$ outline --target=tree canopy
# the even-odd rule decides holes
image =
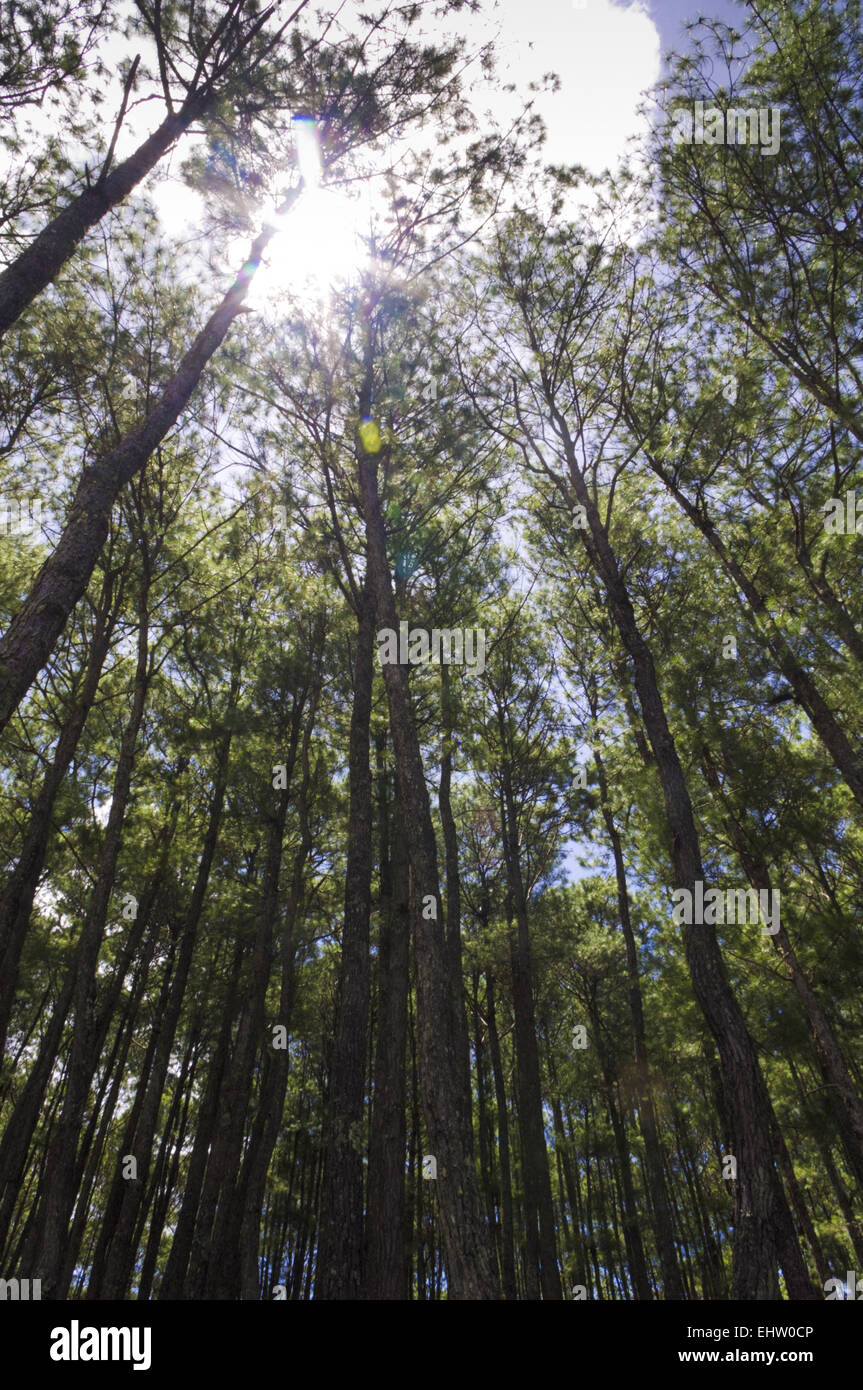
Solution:
[[[860,308],[863,31],[854,4],[751,0],[742,32],[703,19],[654,92],[652,132],[613,173],[548,165],[531,91],[509,125],[482,107],[496,82],[494,52],[460,36],[464,0],[321,12],[304,3],[4,3],[0,4],[0,108],[8,173],[0,189],[0,1028],[0,1274],[39,1282],[43,1299],[771,1301],[846,1297],[846,1271],[863,1267],[863,713],[863,507]],[[182,190],[201,210],[185,227],[165,215]]]

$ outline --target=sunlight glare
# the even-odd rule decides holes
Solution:
[[[368,221],[363,197],[350,197],[339,191],[323,187],[312,187],[305,190],[292,210],[284,215],[276,214],[269,220],[278,229],[266,252],[264,261],[256,274],[248,302],[251,307],[264,308],[282,291],[310,300],[326,298],[335,286],[352,282],[367,256],[361,230]]]

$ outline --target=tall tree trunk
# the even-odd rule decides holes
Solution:
[[[285,787],[280,790],[274,817],[270,820],[260,906],[245,992],[246,998],[231,1058],[220,1095],[218,1124],[208,1166],[200,1213],[203,1222],[208,1222],[212,1211],[212,1226],[207,1232],[204,1296],[209,1298],[238,1297],[241,1274],[238,1252],[240,1213],[237,1197],[243,1178],[242,1151],[247,1116],[250,1109],[256,1056],[264,1036],[266,1000],[271,968],[284,835],[304,712],[308,702],[308,687],[296,692],[291,709],[289,745],[286,762]],[[316,700],[312,702],[310,717],[313,723]]]
[[[199,864],[185,921],[165,1007],[159,1013],[154,1034],[155,1049],[152,1068],[145,1085],[140,1083],[124,1134],[124,1150],[137,1158],[138,1176],[134,1183],[116,1173],[97,1244],[87,1298],[123,1298],[127,1292],[135,1257],[131,1237],[145,1190],[151,1161],[152,1147],[172,1050],[185,994],[218,838],[226,794],[232,732],[229,726],[219,743],[215,760],[214,780]],[[239,692],[239,676],[234,672],[228,706],[232,712]]]
[[[15,994],[19,962],[29,926],[35,894],[45,861],[51,831],[53,811],[57,796],[73,758],[90,709],[95,698],[117,615],[117,608],[109,608],[109,586],[106,580],[98,608],[81,689],[63,726],[49,767],[32,810],[26,834],[18,860],[5,886],[0,904],[0,1054],[4,1050]]]
[[[723,541],[703,506],[699,507],[688,498],[656,460],[648,456],[649,464],[688,518],[705,539],[717,556],[723,569],[744,598],[756,632],[775,660],[778,668],[787,681],[798,704],[803,710],[859,805],[863,808],[863,759],[854,749],[836,717],[821,694],[816,683],[800,663],[769,610],[764,596]]]
[[[863,1223],[855,1213],[852,1201],[834,1162],[829,1144],[819,1136],[819,1146],[825,1171],[835,1194],[839,1210],[842,1216],[855,1257],[859,1264],[863,1265]]]
[[[405,813],[397,795],[391,835],[386,835],[389,820],[384,769],[379,764],[379,800],[383,866],[386,862],[387,843],[392,845],[389,891],[383,904],[378,955],[378,1021],[369,1158],[367,1236],[367,1298],[371,1300],[407,1300],[410,1296],[410,1275],[407,1251],[405,1169],[406,1138],[406,1046],[408,1011],[410,920],[410,874],[404,825]]]
[[[82,927],[73,1001],[74,1020],[66,1078],[66,1091],[61,1120],[49,1150],[39,1212],[27,1249],[29,1263],[43,1282],[44,1297],[62,1299],[67,1290],[60,1285],[68,1235],[68,1225],[74,1204],[77,1144],[92,1076],[97,1064],[96,968],[114,888],[125,817],[129,801],[136,748],[150,681],[149,650],[149,572],[146,568],[139,602],[137,659],[130,716],[124,729],[112,789],[112,799],[94,889]]]
[[[574,1284],[583,1286],[587,1292],[589,1282],[586,1270],[582,1216],[577,1165],[573,1164],[565,1128],[559,1088],[554,1072],[553,1061],[549,1054],[552,1090],[551,1101],[554,1124],[556,1154],[560,1162],[560,1179],[561,1191],[565,1192],[570,1212],[570,1249],[572,1253],[572,1271]]]
[[[604,1093],[616,1151],[621,1213],[624,1239],[630,1275],[638,1300],[649,1301],[653,1299],[638,1219],[631,1165],[630,1150],[625,1129],[615,1097],[615,1084],[611,1060],[603,1037],[594,981],[587,996],[588,1010],[604,1085]]]
[[[4,728],[49,657],[76,603],[84,593],[107,535],[111,511],[123,488],[141,469],[180,416],[196,388],[205,367],[222,342],[235,318],[240,312],[251,280],[274,230],[268,227],[254,240],[248,261],[181,361],[144,421],[130,432],[114,448],[84,467],[60,539],[37,575],[29,595],[0,641],[0,731]]]
[[[496,1244],[499,1248],[496,1212],[494,1197],[494,1164],[492,1154],[492,1126],[488,1101],[488,1080],[485,1041],[485,1026],[481,1015],[479,998],[480,970],[475,966],[472,972],[472,989],[471,1006],[473,1022],[473,1048],[476,1066],[477,1092],[477,1130],[481,1185],[485,1197],[486,1219],[490,1230],[494,1232]]]
[[[780,1127],[776,1123],[774,1139],[779,1165],[792,1209],[797,1219],[798,1225],[812,1254],[819,1280],[822,1286],[829,1276],[829,1268],[803,1193],[797,1180],[792,1161]],[[805,1297],[811,1296],[811,1292],[806,1292]]]
[[[825,572],[817,570],[806,542],[803,528],[795,516],[795,552],[798,564],[812,590],[821,601],[832,622],[834,631],[839,636],[858,663],[863,664],[863,634],[855,624],[845,605],[828,580]]]
[[[510,766],[505,759],[502,765],[504,814],[502,826],[509,902],[515,921],[515,934],[510,933],[516,1047],[519,1123],[521,1137],[526,1237],[526,1271],[529,1297],[537,1298],[540,1290],[544,1299],[561,1300],[562,1294],[555,1242],[554,1208],[542,1109],[542,1088],[536,1027],[527,903],[522,874],[517,819]],[[500,732],[502,747],[506,742],[506,731],[500,714]]]
[[[243,943],[238,940],[235,944],[221,1026],[214,1054],[211,1059],[203,1096],[199,1107],[193,1147],[188,1162],[182,1203],[158,1295],[160,1300],[182,1299],[200,1299],[202,1295],[200,1246],[196,1247],[196,1223],[210,1147],[217,1123],[219,1094],[229,1055],[231,1034],[237,1010],[238,981],[241,973]]]
[[[240,1243],[241,1296],[245,1299],[257,1299],[259,1290],[258,1252],[265,1187],[271,1159],[281,1128],[288,1081],[290,1056],[288,1048],[274,1050],[269,1058],[262,1081],[259,1108],[247,1163],[248,1173],[242,1192]],[[280,937],[281,982],[280,986],[279,1023],[289,1030],[292,1016],[295,986],[296,929],[300,914],[306,864],[313,847],[313,839],[309,816],[309,798],[310,782],[309,748],[314,722],[315,699],[305,730],[301,758],[303,770],[297,803],[300,839],[294,858],[287,904]]]
[[[373,686],[374,598],[367,574],[360,598],[354,677],[354,694],[349,737],[349,813],[344,918],[334,1043],[331,1066],[324,1160],[323,1204],[316,1281],[316,1297],[334,1300],[356,1300],[364,1296],[363,1159],[362,1123],[364,1111],[370,999],[369,923],[371,906],[372,834],[372,795],[369,736]]]
[[[135,1194],[144,1193],[147,1181],[147,1169],[131,1178],[124,1177],[122,1170],[122,1160],[128,1154],[137,1160],[134,1150],[136,1129],[141,1113],[143,1100],[152,1081],[154,1058],[157,1050],[160,1031],[166,1010],[169,1006],[176,950],[176,939],[170,945],[156,1006],[156,1026],[149,1036],[145,1057],[140,1070],[134,1103],[126,1121],[120,1149],[121,1162],[117,1165],[94,1249],[92,1267],[86,1295],[88,1299],[99,1297],[104,1271],[104,1256],[109,1244],[109,1240],[115,1233],[122,1210],[124,1193],[130,1187]],[[124,1287],[116,1296],[121,1298],[126,1292]]]
[[[449,667],[444,663],[440,666],[441,686],[442,752],[438,803],[444,837],[446,897],[446,940],[452,989],[455,1032],[457,1043],[457,1060],[461,1073],[461,1090],[465,1116],[464,1123],[466,1131],[472,1138],[472,1100],[468,1030],[464,994],[461,933],[461,895],[457,830],[451,804],[455,718]]]
[[[65,1023],[74,992],[82,946],[79,942],[67,967],[56,1003],[52,1009],[36,1060],[31,1067],[22,1091],[7,1121],[0,1144],[0,1240],[12,1227],[12,1215],[15,1209],[17,1197],[26,1168],[29,1149],[40,1118],[44,1098],[52,1072],[56,1065]],[[24,1277],[32,1277],[27,1270]]]
[[[428,1142],[437,1161],[439,1208],[449,1294],[456,1299],[495,1299],[499,1294],[492,1261],[490,1235],[483,1222],[469,1136],[464,1130],[460,1079],[446,944],[444,939],[435,837],[418,737],[415,726],[406,669],[396,662],[383,666],[396,761],[405,802],[409,851],[421,912],[414,919],[414,947],[417,977],[418,1041],[422,1075],[422,1100]],[[359,446],[359,473],[368,552],[369,573],[379,623],[398,632],[398,622],[379,498],[375,457]],[[371,369],[369,364],[360,402],[361,418],[371,412]]]
[[[108,1134],[125,1079],[129,1051],[139,1023],[139,1009],[145,991],[158,938],[158,930],[153,930],[138,961],[128,1001],[124,1002],[118,1019],[116,1006],[112,1011],[115,1033],[110,1057],[103,1071],[102,1085],[92,1107],[87,1133],[80,1145],[74,1184],[77,1195],[74,1215],[59,1279],[60,1286],[68,1288],[77,1266],[89,1262],[89,1256],[81,1257],[81,1247],[88,1221],[92,1193],[103,1158]],[[103,1097],[110,1078],[111,1084],[107,1099],[103,1105]]]
[[[673,1106],[672,1113],[677,1145],[678,1159],[689,1201],[688,1205],[693,1214],[701,1242],[702,1294],[703,1299],[726,1299],[728,1295],[720,1245],[715,1235],[707,1210],[697,1158],[693,1152],[680,1112]]]
[[[863,1107],[833,1028],[818,996],[801,965],[786,929],[780,920],[771,936],[773,945],[782,960],[804,1011],[817,1061],[831,1093],[844,1109],[848,1122],[843,1128],[849,1160],[858,1183],[863,1187]],[[766,861],[752,837],[736,816],[724,791],[709,746],[703,744],[701,765],[712,793],[720,808],[726,830],[752,887],[757,892],[770,892],[770,876]]]
[[[778,1208],[788,1206],[774,1162],[770,1129],[771,1109],[754,1044],[727,975],[713,925],[692,923],[683,927],[684,947],[694,993],[716,1041],[721,1063],[738,1176],[735,1184],[734,1297],[745,1300],[775,1300],[779,1295],[775,1228]],[[573,491],[587,518],[589,530],[580,532],[593,566],[605,589],[615,625],[634,668],[637,693],[662,787],[670,836],[674,886],[694,896],[696,883],[705,881],[699,842],[684,773],[667,720],[650,649],[638,628],[633,607],[597,507],[578,464],[575,445],[564,418],[551,400],[549,406],[564,447]]]
[[[655,1234],[666,1300],[678,1300],[684,1296],[675,1252],[673,1230],[650,1076],[636,943],[631,919],[626,871],[620,836],[610,806],[605,768],[598,749],[594,748],[602,813],[614,857],[619,916],[626,950],[628,999],[632,1023],[638,1114],[645,1145],[646,1169],[654,1218]]]
[[[188,1127],[193,1085],[200,1053],[200,1024],[192,1029],[176,1083],[169,1118],[163,1135],[158,1163],[159,1172],[166,1169],[161,1192],[156,1196],[140,1275],[138,1295],[140,1301],[150,1301],[166,1218],[172,1195],[175,1190],[181,1155]],[[173,1127],[178,1109],[180,1112],[176,1135],[172,1143]]]
[[[514,1220],[510,1150],[510,1139],[506,1089],[496,1015],[493,976],[486,971],[486,1004],[488,1016],[489,1045],[496,1102],[501,1195],[501,1266],[503,1293],[506,1301],[515,1301],[517,1296],[514,1235]]]
[[[131,155],[79,193],[44,227],[34,239],[0,274],[0,338],[42,290],[53,281],[72,256],[87,232],[138,185],[195,120],[203,113],[212,98],[200,96],[184,103],[180,110],[169,114],[158,127]]]

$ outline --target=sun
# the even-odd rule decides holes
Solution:
[[[253,282],[254,296],[249,301],[254,307],[268,303],[286,293],[295,297],[317,299],[328,296],[333,290],[354,280],[367,257],[367,246],[362,233],[368,222],[363,197],[350,197],[340,190],[319,186],[305,189],[293,209],[277,222],[278,230],[269,245]]]

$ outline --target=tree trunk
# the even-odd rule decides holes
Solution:
[[[5,886],[0,904],[0,1054],[4,1050],[16,989],[18,967],[30,921],[34,897],[45,861],[51,829],[53,811],[57,796],[73,758],[90,709],[94,701],[117,614],[109,614],[107,600],[103,599],[98,610],[81,690],[61,731],[53,757],[32,810],[26,836],[17,862]]]
[[[479,1157],[481,1186],[485,1199],[485,1212],[489,1230],[494,1233],[495,1243],[499,1246],[496,1212],[494,1198],[494,1166],[492,1154],[492,1127],[488,1099],[488,1079],[485,1042],[485,1029],[479,1004],[480,970],[475,966],[472,972],[472,989],[471,1008],[473,1024],[473,1047],[476,1069],[478,1153]]]
[[[406,1140],[406,1047],[409,982],[410,906],[409,866],[404,825],[405,813],[397,795],[391,836],[386,836],[392,846],[389,892],[383,904],[378,956],[378,1023],[374,1078],[374,1092],[369,1150],[366,1297],[371,1300],[407,1300],[410,1296],[410,1276],[407,1252],[405,1170]],[[379,771],[381,828],[384,841],[388,815],[382,766]],[[382,868],[386,862],[386,849],[383,845]]]
[[[229,982],[218,1040],[210,1065],[205,1088],[199,1107],[192,1151],[189,1156],[182,1202],[158,1294],[159,1299],[200,1299],[202,1295],[201,1258],[205,1253],[196,1242],[196,1223],[210,1146],[216,1128],[219,1095],[229,1053],[231,1033],[236,1013],[236,999],[242,960],[242,942],[237,940],[230,969]]]
[[[584,1254],[584,1241],[577,1167],[572,1162],[564,1122],[559,1090],[554,1073],[552,1060],[549,1055],[549,1065],[551,1069],[552,1094],[551,1101],[554,1124],[556,1153],[560,1163],[560,1191],[565,1192],[570,1212],[570,1227],[569,1248],[572,1253],[571,1270],[574,1284],[583,1286],[587,1292],[589,1282],[586,1272]]]
[[[287,1048],[274,1050],[264,1071],[256,1124],[260,1130],[260,1140],[254,1132],[248,1159],[248,1174],[242,1189],[242,1211],[240,1217],[240,1250],[241,1296],[245,1299],[257,1299],[259,1289],[258,1252],[265,1187],[271,1159],[281,1128],[288,1081],[290,1054]],[[293,1009],[295,978],[296,927],[299,919],[306,863],[313,847],[313,838],[308,815],[310,777],[309,748],[314,720],[315,700],[305,731],[301,756],[303,771],[297,803],[300,839],[294,858],[289,892],[280,943],[281,973],[279,1023],[289,1030]]]
[[[443,930],[435,837],[418,737],[416,733],[406,670],[398,663],[383,665],[397,768],[405,801],[409,852],[421,911],[414,920],[414,943],[417,977],[418,1041],[422,1074],[422,1098],[427,1137],[437,1164],[437,1186],[449,1295],[457,1299],[493,1299],[499,1296],[492,1260],[489,1235],[483,1221],[472,1159],[470,1137],[463,1129],[460,1077],[446,946]],[[375,458],[360,447],[359,472],[368,551],[369,572],[379,623],[398,632],[398,620],[386,552],[386,538],[379,500]],[[361,417],[370,413],[371,388],[369,371],[360,403]]]
[[[82,928],[73,1000],[74,1020],[66,1078],[66,1090],[62,1116],[49,1151],[39,1211],[27,1249],[28,1261],[42,1280],[45,1298],[63,1299],[67,1290],[60,1285],[70,1220],[75,1198],[75,1176],[78,1139],[92,1076],[98,1062],[96,1020],[96,968],[113,893],[138,737],[150,682],[148,593],[150,572],[146,568],[139,603],[138,650],[131,712],[123,733],[112,789],[113,793],[95,885]]]
[[[307,686],[295,693],[290,718],[290,736],[286,764],[285,787],[280,790],[274,817],[270,822],[258,920],[245,991],[245,1003],[226,1076],[220,1093],[218,1126],[209,1161],[201,1206],[201,1218],[206,1222],[213,1213],[212,1228],[208,1232],[204,1296],[208,1298],[237,1297],[240,1289],[241,1271],[238,1246],[241,1214],[238,1190],[245,1176],[242,1162],[243,1140],[250,1108],[256,1056],[265,1033],[266,997],[270,978],[284,835],[303,718],[308,699]],[[316,699],[312,703],[309,716],[313,724]],[[262,1045],[268,1050],[269,1038]]]
[[[7,1121],[0,1144],[0,1233],[10,1231],[18,1193],[27,1165],[28,1152],[39,1121],[46,1090],[56,1063],[67,1015],[73,996],[81,951],[79,943],[66,970],[59,995],[53,1008],[36,1060],[30,1069],[23,1089]],[[31,1277],[28,1270],[23,1277]]]
[[[127,1123],[124,1152],[134,1153],[138,1163],[138,1178],[133,1184],[117,1173],[102,1224],[88,1297],[123,1298],[127,1291],[135,1256],[131,1238],[149,1172],[153,1142],[171,1054],[185,994],[224,808],[232,734],[229,728],[222,738],[216,754],[213,790],[210,799],[201,856],[183,929],[167,1002],[159,1014],[155,1031],[155,1050],[152,1070],[145,1086],[140,1085]],[[228,710],[233,710],[239,690],[239,677],[234,674]]]
[[[653,1299],[638,1219],[632,1175],[629,1145],[624,1126],[615,1098],[615,1086],[611,1061],[603,1038],[594,985],[589,992],[587,1000],[590,1019],[604,1085],[605,1099],[617,1154],[618,1178],[621,1197],[620,1202],[624,1239],[630,1275],[638,1301],[649,1301]]]
[[[645,1145],[646,1169],[654,1217],[655,1234],[666,1300],[683,1299],[683,1292],[675,1251],[673,1230],[650,1076],[636,943],[631,920],[626,872],[620,837],[609,803],[606,774],[599,752],[595,747],[594,754],[600,791],[600,803],[614,858],[619,916],[626,949],[628,998],[632,1023],[638,1114]]]
[[[446,908],[446,940],[452,989],[458,1064],[461,1072],[461,1086],[465,1130],[472,1137],[472,1098],[468,1031],[464,995],[461,932],[461,896],[457,830],[451,804],[451,787],[453,767],[454,729],[454,715],[449,667],[444,663],[440,666],[441,686],[442,752],[438,803],[443,832],[445,852]]]
[[[139,1024],[139,1009],[145,991],[158,938],[158,929],[150,931],[145,949],[138,960],[128,1002],[124,1003],[119,1019],[115,1007],[112,1011],[115,1033],[110,1057],[103,1071],[102,1085],[92,1107],[87,1133],[80,1146],[74,1183],[76,1194],[75,1212],[59,1278],[60,1287],[68,1288],[78,1266],[83,1270],[90,1260],[90,1254],[81,1255],[81,1246],[87,1226],[92,1193],[105,1152],[107,1137],[127,1074],[126,1069],[130,1048]],[[107,1100],[103,1103],[103,1097],[110,1077],[111,1085]]]
[[[158,1045],[160,1028],[170,1001],[172,978],[175,961],[176,941],[171,941],[156,1007],[156,1027],[151,1031],[144,1060],[139,1074],[134,1103],[125,1123],[120,1149],[120,1162],[116,1165],[113,1179],[99,1225],[99,1231],[94,1248],[86,1295],[88,1300],[102,1297],[105,1255],[122,1213],[124,1195],[131,1189],[137,1199],[146,1190],[147,1167],[133,1178],[123,1177],[121,1160],[128,1154],[135,1157],[135,1133],[141,1113],[143,1100],[152,1081],[154,1059]],[[125,1286],[113,1296],[122,1297],[127,1293]],[[130,1251],[130,1267],[134,1257]]]
[[[863,760],[853,749],[844,731],[810,675],[798,662],[792,649],[770,613],[763,595],[727,548],[704,509],[693,504],[654,459],[648,458],[649,464],[692,523],[704,537],[717,556],[724,571],[744,597],[756,631],[777,663],[778,668],[789,684],[797,702],[804,711],[858,804],[863,808]]]
[[[85,590],[107,535],[111,510],[124,486],[139,472],[182,413],[198,383],[205,366],[221,344],[235,318],[242,310],[247,289],[274,229],[266,228],[254,242],[246,265],[194,341],[144,421],[125,436],[116,447],[84,468],[78,483],[72,505],[57,546],[40,569],[31,592],[0,641],[0,727],[2,731],[51,654],[71,612]]]
[[[159,1161],[160,1173],[164,1165],[167,1169],[162,1186],[162,1192],[156,1196],[139,1280],[138,1297],[141,1301],[150,1301],[167,1212],[176,1184],[181,1155],[188,1127],[193,1085],[200,1053],[200,1028],[198,1024],[192,1030],[176,1084],[168,1123],[163,1136]],[[175,1113],[181,1108],[175,1139],[171,1142]]]
[[[56,215],[0,275],[0,338],[45,287],[52,283],[90,229],[125,198],[145,177],[206,107],[209,99],[199,98],[195,101],[187,101],[180,111],[168,115],[153,134],[111,171],[83,190]]]
[[[742,1300],[776,1300],[779,1296],[775,1227],[778,1206],[788,1207],[774,1164],[770,1131],[771,1110],[755,1047],[728,979],[713,926],[695,923],[683,927],[684,948],[695,995],[715,1039],[720,1056],[738,1176],[734,1186],[735,1214],[733,1295]],[[632,604],[597,507],[578,465],[575,445],[563,417],[551,401],[552,413],[565,449],[573,490],[587,517],[589,531],[581,531],[592,565],[603,583],[620,638],[633,663],[638,698],[662,786],[670,835],[674,886],[695,895],[695,883],[705,881],[700,848],[685,777],[667,721],[650,649],[638,628]]]
[[[354,695],[349,738],[349,813],[344,913],[338,999],[330,1077],[324,1163],[323,1202],[316,1282],[316,1297],[334,1300],[355,1300],[364,1297],[363,1158],[362,1120],[364,1112],[370,997],[369,925],[371,905],[372,837],[372,796],[369,743],[373,677],[374,599],[367,576],[360,597],[354,679]]]
[[[788,933],[780,921],[771,937],[772,943],[782,960],[803,1008],[818,1063],[830,1091],[844,1109],[847,1122],[843,1129],[849,1161],[859,1184],[863,1187],[863,1107],[833,1028],[817,994],[800,964]],[[756,843],[737,818],[722,787],[709,747],[705,744],[702,750],[702,768],[711,791],[721,810],[724,825],[751,885],[757,892],[770,891],[770,877],[767,864]]]
[[[504,809],[502,829],[508,890],[508,918],[515,917],[515,935],[510,921],[510,946],[515,1027],[519,1124],[522,1155],[526,1241],[526,1272],[528,1297],[558,1300],[562,1295],[555,1243],[554,1211],[542,1110],[542,1092],[533,991],[531,952],[526,899],[521,868],[515,801],[509,764],[504,760],[502,768]],[[505,747],[507,734],[500,714],[501,745]]]
[[[493,976],[486,972],[486,1003],[488,1016],[489,1044],[496,1103],[500,1176],[501,1226],[501,1269],[504,1298],[509,1301],[517,1300],[514,1243],[514,1224],[509,1123],[505,1082],[495,1008]]]
[[[821,601],[830,616],[835,631],[858,662],[863,666],[863,634],[856,625],[844,604],[828,580],[825,573],[815,569],[802,529],[795,516],[795,550],[797,561],[813,591]]]

